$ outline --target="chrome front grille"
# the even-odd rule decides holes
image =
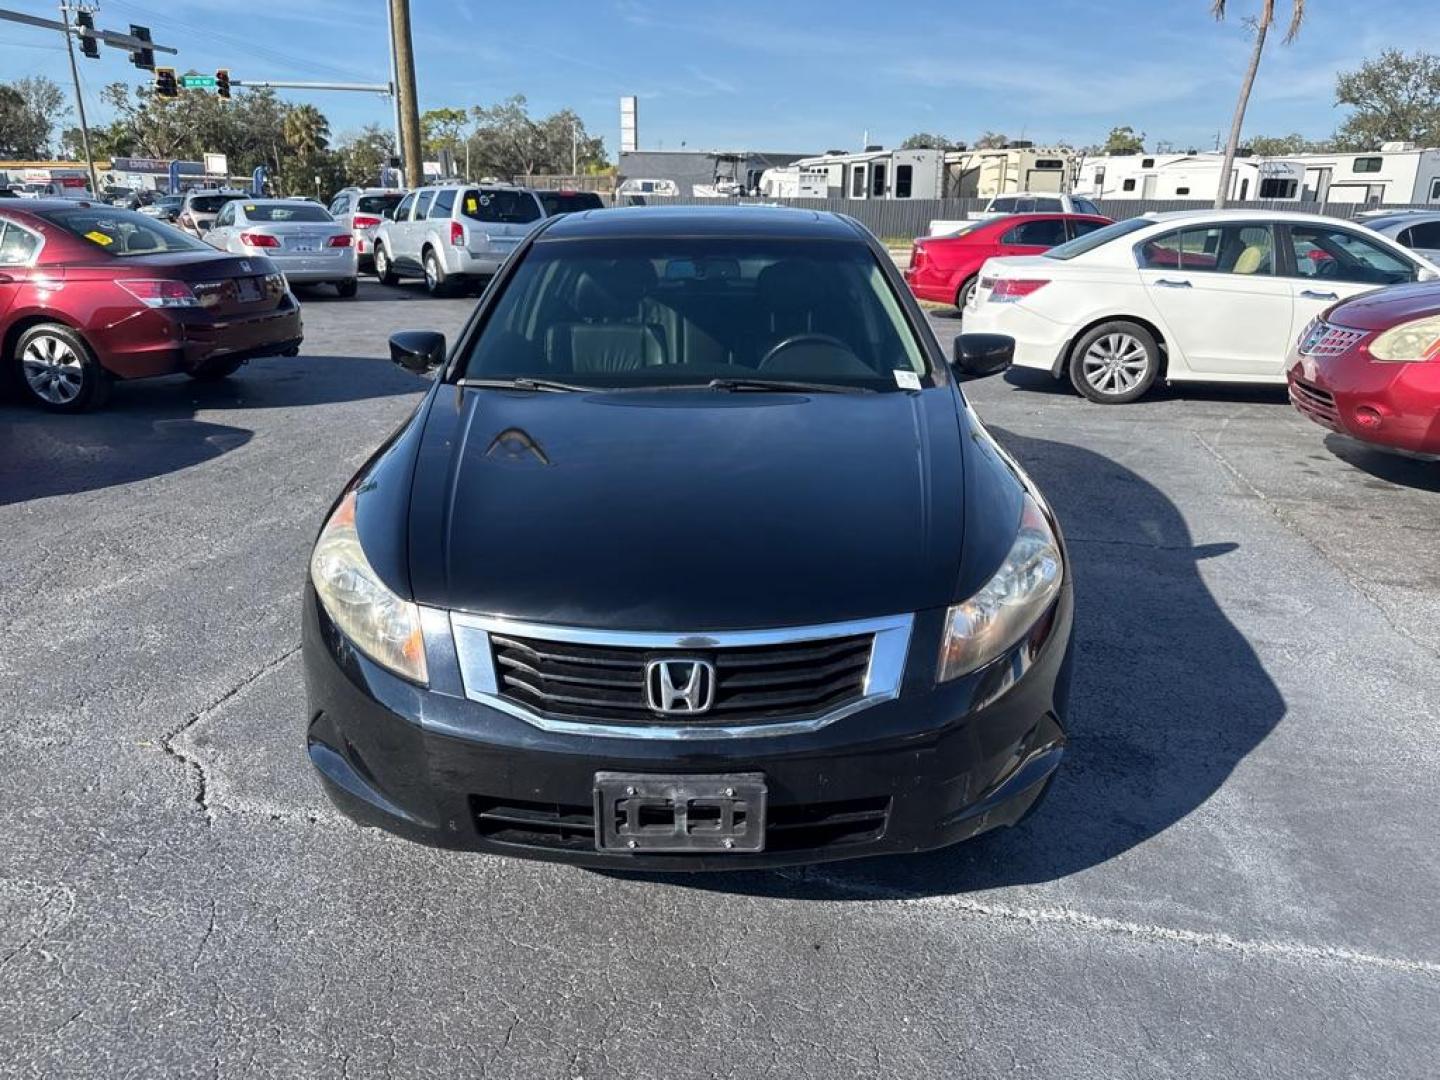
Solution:
[[[1335,326],[1316,320],[1307,327],[1300,340],[1298,350],[1301,355],[1320,357],[1337,356],[1347,351],[1367,336],[1368,331],[1356,330]]]
[[[455,613],[451,617],[466,695],[546,729],[631,737],[705,738],[811,730],[898,695],[913,619],[907,616],[767,631],[735,631],[689,634],[654,634],[557,627]],[[656,662],[703,663],[713,684],[700,711],[661,711],[651,681]]]

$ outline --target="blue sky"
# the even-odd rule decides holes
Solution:
[[[1212,146],[1218,129],[1227,127],[1249,44],[1241,16],[1260,7],[1259,0],[1231,0],[1231,21],[1218,25],[1209,15],[1209,0],[1047,0],[880,3],[851,0],[698,3],[687,0],[544,0],[411,0],[421,107],[466,106],[524,93],[538,113],[573,106],[614,155],[618,141],[618,96],[639,95],[641,147],[807,151],[858,146],[867,131],[871,141],[891,145],[918,129],[970,140],[986,129],[1037,141],[1095,142],[1120,123],[1181,146]],[[206,71],[228,65],[234,77],[387,81],[384,0],[302,0],[286,3],[236,3],[232,0],[100,0],[99,26],[124,30],[130,21],[151,25],[156,39],[180,48],[175,66]],[[1327,135],[1343,116],[1332,106],[1334,74],[1389,46],[1440,52],[1440,17],[1418,0],[1318,0],[1297,42],[1269,46],[1246,128],[1249,133]],[[0,80],[43,72],[69,85],[59,36],[0,22]],[[376,95],[317,92],[285,96],[318,104],[338,135],[371,121],[389,124],[389,105]],[[136,81],[139,74],[118,50],[104,49],[101,61],[80,60],[92,111],[104,114],[93,97],[110,80]],[[50,0],[0,0],[6,6],[54,18]]]

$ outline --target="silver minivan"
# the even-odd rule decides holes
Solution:
[[[423,277],[431,295],[447,295],[459,281],[493,275],[526,235],[546,216],[538,197],[528,189],[496,184],[466,184],[420,187],[405,197],[375,234],[374,269],[382,284],[394,284],[400,277]]]

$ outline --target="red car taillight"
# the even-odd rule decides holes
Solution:
[[[460,222],[452,220],[450,224],[450,242],[453,246],[462,247],[465,243],[464,228]]]
[[[333,236],[327,240],[326,245],[330,247],[338,247],[342,248],[351,246],[352,238],[350,234],[346,233]]]
[[[378,227],[381,223],[382,219],[377,217],[357,215],[352,218],[352,228],[360,229]]]
[[[927,260],[927,256],[926,247],[915,243],[912,247],[910,262],[911,269],[919,269],[924,266]]]
[[[198,307],[200,302],[190,285],[181,281],[165,279],[118,279],[116,283],[146,306],[153,308]]]
[[[1007,279],[1001,278],[996,281],[989,297],[989,301],[996,303],[1014,302],[1031,295],[1050,282],[1046,279]]]
[[[277,248],[281,246],[279,239],[272,235],[261,233],[241,233],[240,237],[241,243],[249,247],[266,248]]]

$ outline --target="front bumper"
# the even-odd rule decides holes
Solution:
[[[1286,372],[1290,402],[1302,415],[1331,430],[1385,450],[1425,457],[1440,456],[1440,362],[1389,363],[1373,360],[1364,342],[1346,352],[1329,358],[1293,354]]]
[[[1017,821],[1039,800],[1064,754],[1073,600],[1068,581],[1041,640],[1024,644],[987,668],[939,688],[932,685],[943,612],[922,613],[917,619],[900,696],[807,733],[710,740],[619,738],[551,732],[469,699],[415,686],[371,664],[337,632],[307,585],[303,621],[309,756],[333,802],[350,818],[427,844],[603,867],[657,870],[737,869],[807,863],[942,847]],[[668,775],[762,772],[769,792],[769,824],[764,851],[716,854],[620,852],[595,848],[593,795],[598,772]]]
[[[280,354],[300,346],[304,338],[300,306],[288,294],[277,308],[251,314],[216,314],[202,308],[140,309],[108,325],[86,330],[86,338],[94,349],[103,368],[121,379],[131,379],[192,371],[211,360],[240,358],[249,359]]]

